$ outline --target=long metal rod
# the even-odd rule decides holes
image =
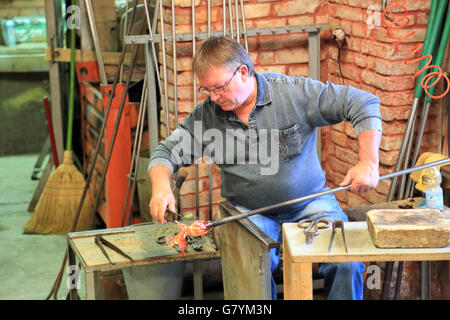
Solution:
[[[239,44],[240,42],[240,34],[239,19],[239,15],[238,0],[235,0],[235,12],[236,30],[236,39]]]
[[[411,109],[410,114],[407,121],[404,137],[403,137],[398,157],[395,168],[395,171],[397,171],[401,168],[408,143],[409,139],[410,139],[411,135],[412,128],[415,121],[417,112],[417,108],[420,98],[415,97]],[[390,202],[394,197],[397,186],[397,176],[392,181],[390,187],[387,198],[387,201]]]
[[[159,4],[160,19],[161,33],[162,39],[161,43],[162,53],[163,66],[164,84],[164,102],[166,121],[166,126],[167,138],[170,134],[170,112],[169,108],[168,89],[167,68],[166,57],[166,53],[165,32],[164,22],[163,9],[163,4],[161,0]]]
[[[145,114],[145,112],[147,108],[147,99],[148,91],[146,87],[144,87],[143,98],[142,102],[143,104],[143,109],[140,128],[139,129],[139,134],[138,134],[136,139],[138,140],[137,145],[137,149],[135,157],[135,163],[133,176],[132,191],[130,199],[131,199],[131,203],[128,210],[128,225],[131,225],[132,213],[133,205],[132,207],[132,202],[134,198],[136,190],[137,174],[137,173],[139,169],[139,163],[142,137],[143,133]]]
[[[317,32],[329,29],[328,28],[328,24],[314,24],[312,25],[286,26],[281,27],[259,28],[253,28],[247,29],[247,36],[279,35],[307,32]],[[125,37],[124,42],[128,44],[142,44],[150,42],[161,42],[161,38],[162,38],[160,34],[155,34],[154,36],[144,35],[133,35]],[[178,41],[185,42],[192,41],[192,32],[187,33],[176,33],[176,40]],[[208,38],[208,32],[196,32],[196,40],[203,40]],[[223,31],[212,31],[210,36],[219,36],[223,35]],[[172,35],[170,34],[165,34],[165,41],[172,41]]]
[[[172,25],[173,47],[173,66],[174,96],[174,100],[175,122],[175,126],[174,131],[177,126],[178,124],[178,115],[177,88],[178,87],[177,80],[177,55],[176,30],[175,9],[175,0],[172,0]]]
[[[102,55],[101,50],[100,43],[98,38],[98,34],[96,26],[94,14],[92,5],[91,0],[85,0],[87,12],[91,29],[92,37],[94,43],[97,59],[99,69],[100,77],[102,84],[107,85],[107,79],[104,64]]]
[[[208,164],[208,172],[209,182],[208,180],[209,186],[208,194],[209,206],[209,219],[212,219],[213,211],[213,192],[212,194],[213,186],[213,172],[212,168],[213,164],[211,159],[209,159]],[[211,0],[208,0],[208,28],[207,30],[209,38],[211,35]]]
[[[274,209],[278,209],[285,206],[290,205],[312,199],[325,195],[332,194],[350,189],[352,185],[347,185],[349,186],[340,187],[323,191],[318,193],[313,194],[295,199],[272,205],[257,209],[241,214],[224,218],[219,220],[214,221],[210,221],[206,223],[206,227],[213,227],[227,223],[233,221],[238,220],[257,214],[263,213]],[[450,162],[450,157],[439,161],[433,162],[419,166],[395,172],[381,176],[379,180],[383,180],[392,178],[427,168],[444,165]]]
[[[425,100],[424,106],[423,107],[418,131],[414,150],[413,155],[411,159],[411,165],[415,165],[416,161],[417,161],[422,141],[429,110],[430,106],[431,103]],[[406,187],[406,194],[409,196],[412,184],[412,180],[409,176],[408,179]]]
[[[136,170],[137,166],[135,166],[136,161],[136,157],[139,157],[137,150],[138,150],[138,145],[140,145],[140,141],[139,134],[143,126],[144,112],[144,105],[146,105],[146,101],[144,97],[147,91],[147,87],[146,83],[148,78],[144,77],[143,90],[141,95],[141,99],[138,113],[138,117],[136,129],[136,133],[133,146],[132,156],[128,178],[125,198],[122,217],[121,226],[122,227],[124,226],[128,203],[130,189],[132,182],[134,188],[134,184],[136,177]],[[133,195],[131,201],[130,208],[132,208]]]
[[[144,0],[144,2],[146,17],[147,22],[149,31],[149,35],[152,39],[153,38],[153,34],[152,30],[154,30],[156,25],[157,16],[156,14],[158,11],[158,6],[160,2],[158,0],[157,2],[154,13],[153,22],[153,27],[152,27],[149,15],[148,0]],[[153,59],[154,67],[157,76],[157,80],[160,96],[161,97],[163,97],[161,81],[158,64],[155,46],[155,42],[151,41],[152,50],[153,54]]]
[[[195,191],[196,198],[196,218],[198,219],[200,214],[200,210],[199,209],[200,205],[199,192],[199,167],[198,163],[195,163],[194,168],[195,166],[195,187],[196,193]],[[194,58],[196,51],[196,33],[195,10],[195,0],[192,0],[191,4],[192,8],[192,55]],[[195,107],[197,104],[197,83],[195,74],[193,74],[193,80],[194,86],[193,84],[194,103]]]
[[[411,152],[412,147],[415,136],[414,135],[417,119],[417,113],[416,115],[416,121],[413,122],[410,134],[408,141],[406,152],[404,156],[403,163],[403,168],[401,169],[405,169],[409,167]],[[401,181],[397,196],[397,200],[402,200],[404,196],[405,192],[406,182],[407,177],[408,176],[404,175],[401,177]]]
[[[228,0],[229,14],[230,30],[230,34],[232,39],[234,39],[233,26],[233,22],[232,18],[233,20],[232,11],[232,4],[231,0]]]
[[[226,18],[226,0],[222,0],[222,12],[223,32],[223,36],[225,36],[227,35]]]
[[[248,53],[248,44],[247,31],[246,27],[245,12],[243,0],[240,0],[240,4],[242,20],[243,29],[244,39],[245,48]]]

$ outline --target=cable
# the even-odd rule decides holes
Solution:
[[[333,30],[332,34],[336,44],[338,51],[337,61],[342,85],[345,85],[345,81],[343,76],[341,62],[341,50],[344,46],[346,43],[346,36],[345,31],[341,28],[337,28]]]
[[[394,4],[387,6],[382,15],[382,25],[387,26],[387,35],[392,39],[398,40],[395,44],[396,51],[405,52],[412,51],[403,61],[406,64],[412,64],[425,59],[428,59],[423,68],[418,71],[415,75],[416,78],[423,72],[428,69],[436,68],[439,71],[430,72],[424,76],[420,84],[428,96],[433,99],[441,99],[447,94],[450,88],[450,83],[449,79],[439,66],[430,64],[433,60],[433,56],[430,54],[413,59],[410,59],[423,48],[423,43],[403,49],[399,48],[400,43],[404,40],[414,35],[416,31],[412,31],[403,36],[397,37],[391,34],[392,30],[404,28],[409,23],[409,19],[407,16],[408,12],[405,6],[400,4]],[[443,76],[447,83],[447,88],[442,95],[435,96],[433,95],[427,90],[436,85],[439,81]],[[403,9],[403,15],[397,18],[393,19],[392,23],[387,24],[385,20],[385,16],[392,7],[399,7]],[[436,77],[437,78],[433,83],[429,84],[430,80]],[[397,26],[396,24],[402,21],[405,21]]]

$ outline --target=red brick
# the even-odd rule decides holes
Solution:
[[[250,19],[266,17],[269,16],[270,10],[270,3],[263,3],[259,4],[246,4],[245,7],[245,15],[246,19]]]
[[[320,0],[310,0],[306,2],[302,0],[291,0],[293,1],[288,1],[277,4],[274,5],[274,12],[279,16],[302,15],[300,14],[314,13],[318,8],[320,4]]]
[[[343,19],[354,21],[363,21],[363,10],[359,8],[355,8],[347,6],[338,6],[336,10],[336,16]]]
[[[363,82],[367,84],[386,91],[397,91],[413,89],[415,86],[415,78],[412,76],[395,76],[397,77],[379,75],[379,74],[369,71],[365,70],[361,73]]]
[[[380,98],[380,102],[382,105],[389,106],[408,105],[412,104],[414,96],[413,97],[414,93],[412,91],[400,92],[389,92],[380,90],[376,95]]]
[[[387,165],[395,165],[397,161],[399,151],[385,151],[381,150],[379,151],[380,157],[379,155],[380,160],[380,164]]]
[[[347,135],[338,131],[334,130],[332,130],[331,133],[331,140],[335,143],[343,147],[347,147],[348,145],[348,139],[349,139]]]
[[[345,131],[346,135],[352,138],[356,138],[356,134],[354,129],[351,123],[352,122],[344,122],[345,127]]]
[[[387,136],[391,135],[404,134],[406,126],[406,121],[402,121],[394,120],[395,121],[385,122],[383,124],[383,135],[387,135]]]
[[[275,54],[276,63],[279,64],[300,63],[306,63],[309,61],[309,57],[308,50],[307,48],[299,47],[301,48],[281,49],[276,51]]]
[[[379,193],[374,190],[370,190],[361,194],[361,196],[369,202],[373,204],[386,202],[386,195],[382,194]]]
[[[354,192],[347,192],[347,195],[348,199],[347,203],[349,206],[350,207],[355,207],[362,206],[370,204],[370,202],[363,198],[361,195],[353,193]]]
[[[412,34],[411,35],[401,40],[401,43],[423,42],[425,35],[426,30],[424,26],[420,28],[414,28],[413,30],[409,29],[399,29],[391,32],[391,35],[398,37],[406,37],[409,33]],[[399,41],[399,39],[394,39],[390,37],[387,33],[386,29],[378,29],[376,33],[375,39],[378,41],[388,43],[395,43]],[[406,47],[410,47],[411,45],[407,43]],[[411,33],[411,31],[415,32]],[[402,46],[399,47],[402,48]]]
[[[377,59],[374,59],[374,64],[371,69],[380,74],[385,75],[408,75],[415,74],[418,70],[419,63],[409,64],[404,64],[403,60],[399,61],[393,61]]]
[[[407,120],[409,116],[410,112],[411,106],[400,106],[396,107],[392,106],[389,107],[381,105],[380,107],[380,111],[382,118],[384,121],[403,120]]]
[[[383,150],[388,151],[395,150],[399,150],[401,145],[401,141],[403,137],[403,135],[387,136],[383,135],[380,144],[380,148]]]
[[[357,154],[339,146],[335,146],[335,154],[337,158],[352,165],[356,165],[358,163],[359,159]]]

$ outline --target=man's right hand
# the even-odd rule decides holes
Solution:
[[[165,218],[165,213],[167,209],[176,212],[176,203],[175,198],[170,186],[171,173],[170,169],[164,166],[159,165],[151,168],[149,175],[152,186],[152,196],[149,204],[150,212],[153,219],[161,223],[167,222]]]

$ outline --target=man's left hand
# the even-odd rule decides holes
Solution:
[[[356,193],[360,193],[375,189],[377,185],[379,180],[379,176],[378,165],[373,164],[360,161],[353,167],[348,171],[346,176],[340,185],[341,186],[346,186],[351,184],[350,190]]]

